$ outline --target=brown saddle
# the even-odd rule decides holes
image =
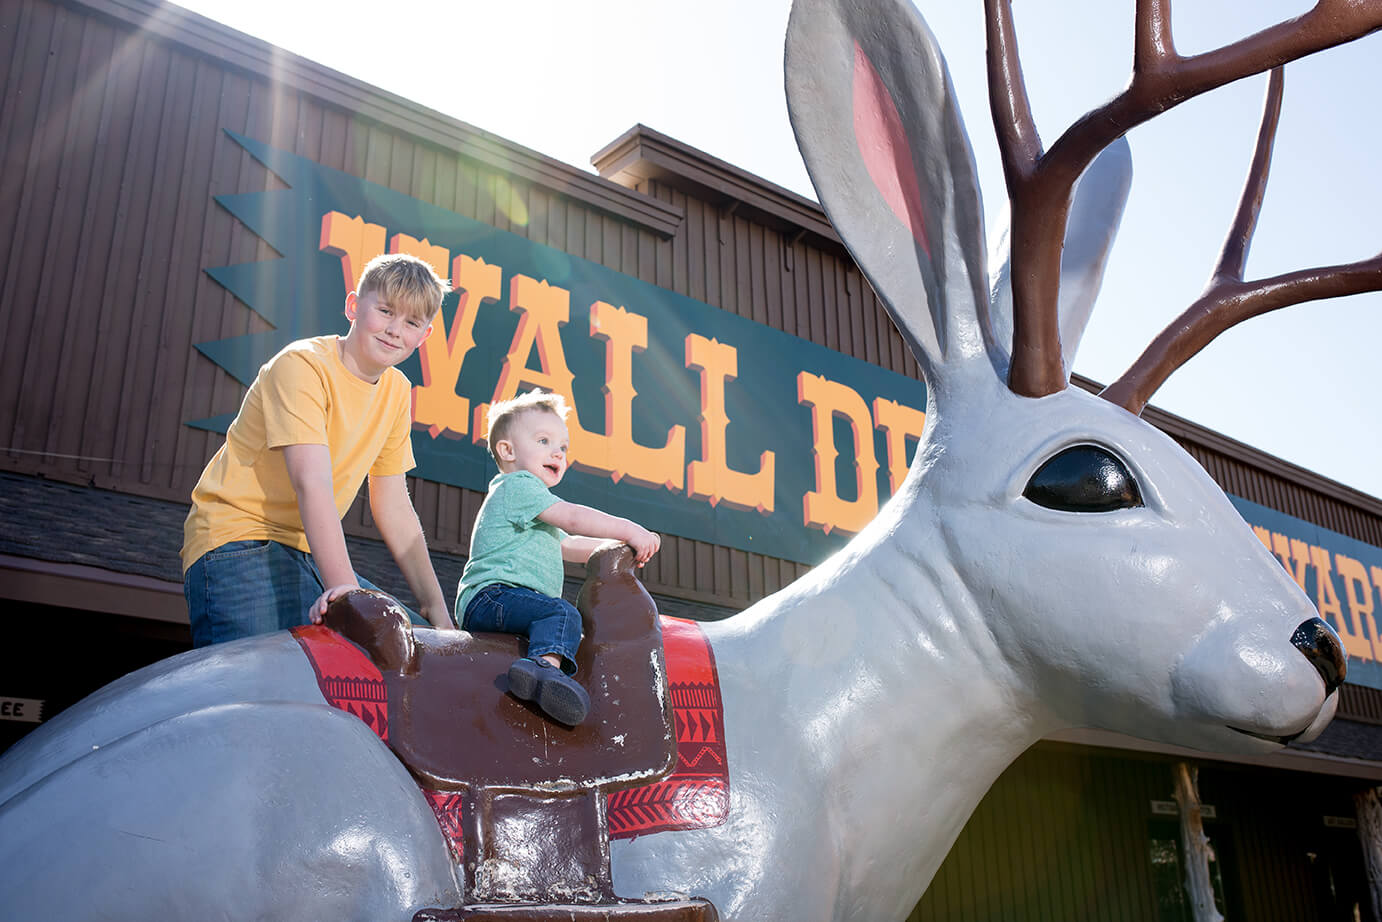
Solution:
[[[420,781],[434,790],[455,791],[474,786],[555,790],[597,789],[606,792],[656,780],[674,768],[675,743],[659,625],[655,605],[633,573],[632,556],[626,545],[604,547],[592,557],[578,603],[586,633],[576,658],[576,678],[591,696],[591,710],[585,722],[574,729],[552,722],[533,706],[507,694],[506,672],[511,662],[525,652],[526,640],[511,634],[414,630],[403,611],[382,594],[354,591],[331,605],[325,624],[362,647],[382,672],[388,690],[389,746]]]
[[[578,601],[585,634],[577,655],[576,678],[590,694],[591,706],[586,722],[572,729],[548,720],[534,706],[507,695],[506,668],[525,651],[526,640],[515,635],[413,629],[404,612],[383,593],[352,592],[331,604],[324,623],[362,648],[379,670],[388,692],[388,745],[425,788],[461,797],[461,842],[467,894],[479,902],[455,909],[425,910],[418,919],[580,919],[715,922],[714,906],[697,899],[652,903],[616,899],[610,878],[608,831],[604,822],[604,797],[613,791],[651,783],[668,775],[676,764],[676,740],[656,606],[635,575],[633,553],[626,545],[608,543],[592,554]]]

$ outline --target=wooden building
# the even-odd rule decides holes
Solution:
[[[418,252],[466,283],[444,310],[445,333],[474,333],[471,351],[434,335],[434,353],[411,360],[419,473],[410,483],[445,591],[452,595],[488,474],[471,415],[505,374],[531,380],[568,371],[590,443],[639,448],[636,459],[587,463],[571,487],[666,534],[644,580],[666,614],[725,617],[798,578],[845,536],[888,489],[917,434],[924,396],[916,363],[815,203],[638,125],[596,155],[594,176],[178,9],[146,0],[12,0],[0,8],[0,481],[0,589],[10,641],[0,651],[0,747],[121,673],[189,647],[178,552],[190,491],[259,364],[290,338],[344,328],[339,299],[373,243]],[[1182,894],[1173,767],[1197,766],[1217,896],[1228,920],[1375,920],[1356,828],[1355,799],[1382,783],[1382,673],[1372,612],[1382,586],[1382,502],[1152,408],[1144,416],[1176,438],[1221,484],[1343,635],[1354,661],[1336,722],[1319,741],[1263,758],[1224,759],[1096,732],[1072,732],[1037,745],[994,785],[911,919],[1188,920]],[[345,519],[353,558],[362,572],[407,598],[361,502]],[[553,337],[566,365],[533,364],[514,327],[520,313]],[[864,420],[875,439],[850,438],[832,420],[852,412],[851,394],[880,410]],[[843,454],[814,472],[807,458],[824,437]],[[783,428],[783,444],[764,444],[755,413]],[[753,480],[776,451],[777,493]],[[730,420],[716,431],[705,382]],[[852,483],[854,452],[878,474]],[[735,387],[763,379],[761,406]],[[721,477],[684,478],[690,461]],[[826,381],[835,396],[801,396]]]

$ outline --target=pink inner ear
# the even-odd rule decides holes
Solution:
[[[868,172],[880,194],[893,212],[910,230],[917,243],[930,255],[920,192],[913,159],[899,112],[880,75],[856,41],[853,86],[854,129],[860,153]]]

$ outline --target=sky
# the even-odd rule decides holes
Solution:
[[[387,4],[350,0],[180,0],[180,6],[584,170],[596,152],[638,122],[809,198],[815,198],[790,131],[782,88],[782,50],[789,0],[394,0]],[[1367,493],[1382,498],[1382,431],[1377,424],[1375,377],[1382,343],[1382,293],[1290,307],[1232,328],[1174,374],[1152,399],[1152,404]],[[1202,290],[1232,219],[1254,144],[1266,80],[1255,76],[1187,102],[1131,132],[1134,183],[1098,303],[1074,366],[1077,372],[1104,383],[1112,382]],[[1374,168],[1382,136],[1371,89],[1382,83],[1381,33],[1288,65],[1285,97],[1271,176],[1247,269],[1248,279],[1371,257],[1382,251],[1382,181]],[[1120,91],[1130,73],[1133,0],[1025,0],[1014,5],[1023,65],[1039,131],[1047,147],[1076,118]],[[982,0],[917,0],[946,57],[977,161],[990,237],[1000,221],[1006,197],[985,92]],[[1309,0],[1197,0],[1174,5],[1172,26],[1179,52],[1206,51],[1307,11]]]

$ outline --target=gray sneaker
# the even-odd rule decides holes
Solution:
[[[521,700],[534,702],[550,719],[569,726],[576,726],[583,722],[589,711],[589,698],[585,689],[560,669],[541,659],[520,658],[514,661],[508,669],[509,692]]]

